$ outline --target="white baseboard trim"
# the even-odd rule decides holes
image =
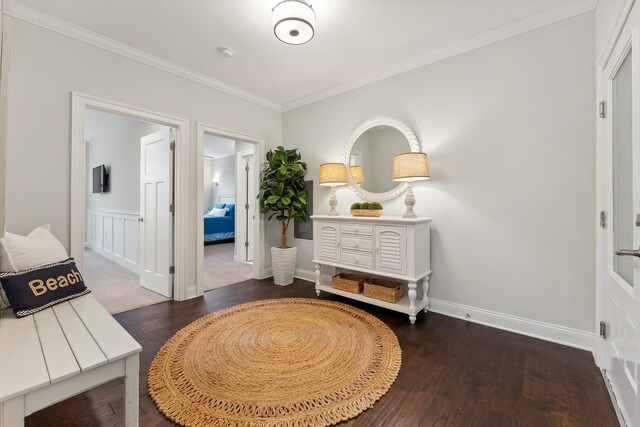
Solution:
[[[138,265],[131,262],[123,258],[96,246],[90,242],[85,242],[85,247],[90,249],[102,256],[114,262],[136,274],[140,273]]]
[[[316,277],[315,272],[296,268],[295,270],[294,277],[315,283],[316,279]]]
[[[571,328],[505,314],[465,305],[431,298],[429,311],[440,314],[469,321],[487,326],[512,332],[576,348],[593,352],[595,347],[596,334]],[[315,272],[296,268],[294,277],[315,283]],[[330,280],[330,276],[323,274],[323,279]],[[271,273],[271,268],[267,268],[268,272]]]
[[[435,299],[430,299],[429,311],[508,331],[556,343],[593,352],[595,346],[596,334],[571,328],[523,318],[456,303]]]
[[[316,279],[315,272],[302,269],[296,268],[294,273],[294,277],[300,279],[314,283],[315,283]],[[267,267],[264,271],[264,278],[268,278],[273,276],[273,272],[272,267]],[[323,277],[327,275],[323,275]]]

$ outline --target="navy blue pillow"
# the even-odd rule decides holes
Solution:
[[[225,207],[225,203],[218,203],[220,204],[216,204],[214,207],[214,208],[221,209]]]
[[[69,258],[65,261],[49,264],[18,272],[0,272],[0,281],[15,314],[19,318],[27,316],[55,305],[91,292],[86,286],[73,258]]]
[[[225,206],[228,210],[226,214],[226,216],[235,216],[235,204],[226,204],[226,206]]]

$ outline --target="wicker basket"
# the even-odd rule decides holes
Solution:
[[[381,279],[367,279],[364,284],[364,295],[368,297],[392,303],[395,303],[401,299],[404,295],[404,287],[403,283]]]
[[[363,289],[363,285],[366,279],[364,276],[354,274],[346,273],[341,273],[332,277],[332,287],[336,289],[354,293],[362,293]]]
[[[383,211],[382,209],[378,210],[356,209],[351,209],[350,212],[352,216],[367,217],[379,217],[382,215]]]

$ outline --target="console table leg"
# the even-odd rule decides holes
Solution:
[[[422,300],[425,304],[426,302],[426,306],[424,309],[424,313],[427,313],[429,308],[429,300],[428,296],[429,284],[429,279],[430,278],[426,277],[423,279],[422,286],[422,293],[423,291]]]
[[[415,282],[408,282],[408,289],[409,287],[408,294],[410,303],[410,307],[408,307],[412,310],[415,310],[415,304],[417,296],[417,290],[416,292],[417,287],[417,283]]]
[[[321,277],[321,265],[319,264],[315,264],[316,283],[315,287],[317,296],[320,296],[321,292],[321,291],[319,288]]]
[[[409,315],[409,318],[410,322],[412,325],[416,323],[415,322],[417,318],[417,317],[413,315]]]

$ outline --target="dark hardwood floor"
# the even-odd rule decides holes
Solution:
[[[347,426],[601,426],[619,425],[602,378],[590,353],[432,313],[419,315],[416,324],[411,326],[406,315],[343,299],[324,293],[321,298],[334,299],[355,305],[379,317],[396,332],[402,348],[402,367],[398,378],[387,394],[371,408],[355,419],[341,425]],[[143,347],[140,368],[140,425],[145,427],[171,425],[158,411],[148,395],[146,380],[147,370],[153,357],[163,343],[179,329],[205,314],[240,303],[269,298],[302,297],[316,298],[312,283],[297,280],[292,286],[280,287],[266,280],[246,282],[207,292],[204,297],[179,303],[171,301],[119,314],[115,317]],[[123,424],[122,382],[116,380],[33,414],[26,419],[26,426],[119,426]]]

